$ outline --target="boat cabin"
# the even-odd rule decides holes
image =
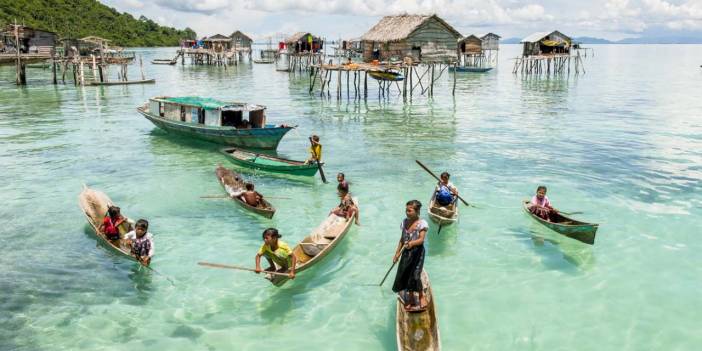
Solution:
[[[196,97],[157,97],[149,100],[148,107],[148,113],[168,120],[202,125],[212,127],[233,127],[239,129],[266,128],[266,123],[265,106],[244,103],[226,102],[210,98]]]

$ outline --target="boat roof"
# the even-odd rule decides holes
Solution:
[[[214,98],[193,96],[184,96],[182,97],[159,97],[154,99],[156,99],[183,105],[187,105],[199,107],[208,110],[220,109],[225,110],[230,110],[252,111],[265,109],[265,106],[245,103],[231,102],[222,101]]]

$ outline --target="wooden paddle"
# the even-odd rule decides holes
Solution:
[[[395,266],[396,264],[399,260],[398,258],[398,261],[394,262],[393,263],[386,273],[381,281],[378,285],[379,287],[383,285],[384,281],[385,281],[389,274]],[[400,258],[404,250],[404,244],[401,248],[400,253],[399,251],[400,256]]]
[[[206,195],[204,196],[200,196],[200,198],[207,199],[227,199],[232,197],[228,195]],[[269,199],[282,199],[289,200],[292,198],[286,197],[268,196],[264,196],[264,198]]]
[[[324,174],[321,163],[319,159],[319,156],[321,155],[317,155],[314,151],[314,145],[313,141],[311,137],[308,138],[311,144],[312,149],[312,153],[314,154],[320,175],[320,176],[322,180],[325,184],[328,183]]]
[[[416,163],[426,171],[438,181],[441,181],[439,177],[438,177],[429,169],[418,160],[416,160]],[[467,206],[472,206],[464,200],[460,195],[457,195],[458,199],[459,199]]]
[[[203,266],[205,266],[215,268],[219,268],[239,270],[254,272],[257,270],[250,268],[237,266],[220,264],[214,263],[203,262],[199,262],[196,264]],[[270,271],[263,270],[259,273],[262,273],[283,276],[287,277],[290,275],[287,273],[274,272]]]

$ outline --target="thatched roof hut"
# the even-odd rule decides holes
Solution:
[[[369,61],[375,59],[381,60],[394,59],[400,60],[406,57],[411,57],[415,60],[427,62],[448,61],[455,61],[456,57],[457,40],[461,38],[461,34],[444,20],[435,15],[406,15],[388,16],[384,17],[374,26],[362,36],[364,51],[364,60]]]
[[[315,53],[323,48],[323,42],[321,38],[314,35],[308,32],[296,32],[285,39],[284,43],[287,49],[287,52],[291,54],[296,54],[306,52],[310,52]]]
[[[540,32],[534,33],[521,40],[523,47],[523,56],[530,56],[546,54],[566,54],[570,53],[572,39],[559,31],[554,31],[550,32]]]
[[[225,51],[230,49],[232,45],[231,38],[221,34],[216,34],[209,37],[203,39],[203,47],[206,49],[212,49],[216,51]]]

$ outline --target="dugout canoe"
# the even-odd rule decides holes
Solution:
[[[246,183],[240,175],[219,165],[215,171],[215,173],[220,183],[231,199],[245,209],[249,211],[267,218],[271,218],[274,216],[276,209],[263,197],[259,206],[253,206],[248,204],[238,197],[233,197],[232,194],[245,191],[245,185]]]
[[[598,229],[599,224],[583,222],[575,220],[560,214],[554,214],[554,221],[547,221],[537,216],[530,211],[529,208],[530,201],[523,201],[523,210],[535,220],[546,227],[560,234],[587,244],[593,245],[595,240],[596,233]]]
[[[392,71],[369,71],[368,74],[369,75],[373,78],[377,80],[384,81],[400,81],[404,80],[404,77],[401,73]]]
[[[296,271],[296,275],[311,267],[325,258],[339,243],[345,237],[354,221],[353,217],[347,220],[334,214],[330,214],[324,221],[307,236],[300,241],[292,250],[297,258]],[[272,275],[266,275],[266,279],[270,280],[272,284],[279,287],[289,280],[288,276]],[[357,198],[354,202],[357,206]]]
[[[459,210],[456,201],[451,204],[447,206],[442,206],[437,203],[435,198],[436,196],[436,191],[435,191],[430,201],[427,211],[429,217],[432,221],[440,226],[445,226],[450,225],[458,221],[458,214]]]
[[[175,65],[177,62],[177,60],[173,59],[155,59],[151,61],[152,64],[159,65]]]
[[[433,294],[428,275],[424,269],[421,274],[421,278],[424,291],[427,301],[427,306],[424,311],[416,312],[410,312],[406,311],[398,295],[396,306],[396,329],[397,351],[441,351],[440,335],[438,323],[436,307],[433,298]]]
[[[492,67],[463,67],[460,66],[456,67],[449,67],[449,71],[463,72],[474,73],[484,73],[489,71],[493,69]]]
[[[78,198],[80,207],[90,225],[99,241],[103,243],[119,254],[136,262],[143,264],[132,255],[130,246],[122,239],[115,241],[110,240],[98,230],[103,221],[107,213],[108,207],[114,205],[111,199],[104,193],[100,191],[92,189],[84,185],[82,190]],[[118,226],[119,232],[122,238],[129,230],[130,224],[126,221]]]
[[[244,167],[277,173],[279,173],[302,176],[314,176],[317,172],[319,168],[316,163],[306,164],[302,161],[298,161],[281,158],[269,155],[261,154],[240,149],[234,148],[224,148],[220,150],[231,162]]]
[[[98,82],[89,82],[88,85],[93,86],[109,86],[124,85],[145,84],[152,84],[156,82],[156,80],[154,79],[146,79],[144,80],[120,81]]]

